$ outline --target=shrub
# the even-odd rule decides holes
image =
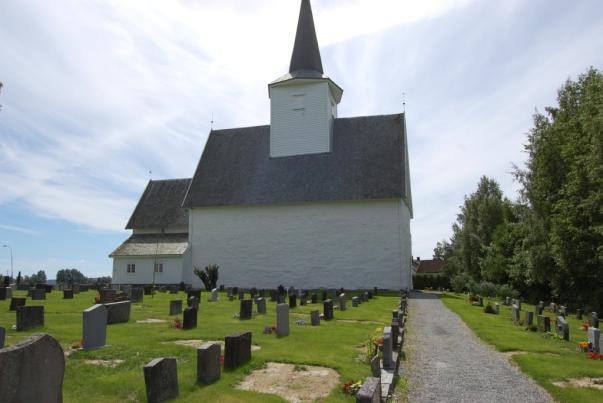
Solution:
[[[497,289],[496,285],[490,282],[484,281],[479,284],[479,291],[480,295],[488,297],[494,297],[496,294]]]
[[[464,290],[467,286],[470,281],[471,281],[469,276],[467,274],[463,273],[459,273],[452,277],[452,278],[450,282],[453,290],[458,293],[463,292]]]
[[[207,291],[210,291],[215,288],[217,283],[219,266],[215,264],[211,264],[206,266],[204,271],[195,266],[194,272],[200,279],[203,283]]]
[[[496,295],[500,298],[504,300],[506,297],[513,298],[518,297],[520,293],[513,289],[510,285],[506,284],[501,284],[496,287]]]
[[[496,312],[494,308],[493,307],[490,302],[488,302],[483,309],[483,312],[487,314],[496,314]]]

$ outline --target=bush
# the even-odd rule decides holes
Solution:
[[[217,283],[219,266],[215,264],[211,264],[206,266],[204,271],[195,266],[194,272],[200,279],[203,283],[207,291],[210,291],[215,288]]]
[[[484,313],[489,314],[496,314],[496,312],[494,308],[493,307],[489,301],[485,306],[483,310]]]
[[[434,289],[446,289],[450,288],[450,282],[447,276],[440,275],[413,275],[413,289],[425,289],[429,288]]]
[[[479,294],[482,296],[490,297],[494,297],[496,294],[497,289],[496,285],[490,282],[484,281],[482,281],[479,285]]]
[[[506,284],[501,284],[496,287],[496,295],[500,298],[504,300],[506,297],[513,298],[519,297],[519,292],[513,289],[510,285]]]
[[[468,285],[471,280],[469,276],[467,274],[463,273],[459,273],[452,277],[452,278],[450,282],[453,290],[458,293],[463,292]]]

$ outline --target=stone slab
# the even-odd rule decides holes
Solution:
[[[381,383],[380,378],[374,377],[369,377],[364,380],[363,384],[358,392],[356,396],[356,403],[381,403]]]
[[[221,362],[220,364],[221,346],[217,343],[206,343],[197,348],[197,382],[203,384],[208,384],[219,380],[221,372]]]
[[[152,403],[156,403],[174,399],[178,397],[179,393],[177,370],[177,363],[175,358],[158,358],[151,361],[144,366],[144,374],[146,390],[147,402]]]
[[[230,369],[234,369],[247,362],[251,359],[251,351],[252,335],[250,331],[233,334],[225,337],[225,350],[224,367]]]
[[[21,306],[25,306],[26,304],[26,298],[24,297],[13,297],[12,296],[11,301],[9,308],[9,311],[16,311],[16,308]]]
[[[104,304],[107,309],[107,324],[125,323],[129,321],[130,317],[131,307],[131,302],[129,300],[125,301],[115,302]]]
[[[46,290],[44,289],[32,289],[31,292],[31,299],[34,300],[45,300],[46,298]]]
[[[320,312],[317,310],[312,310],[314,311],[310,311],[311,325],[314,326],[319,326],[320,324]]]
[[[169,311],[169,315],[180,315],[182,312],[182,306],[183,308],[182,300],[171,300],[170,302]]]
[[[286,304],[278,304],[276,307],[276,334],[281,337],[289,335],[289,306]]]
[[[184,308],[183,315],[182,330],[188,330],[193,329],[197,327],[197,314],[198,312],[196,308],[192,307],[189,307],[185,309]]]
[[[84,350],[89,350],[102,347],[106,345],[107,312],[106,306],[102,304],[96,304],[83,311],[82,330],[83,337],[82,338],[82,346]]]
[[[24,331],[39,327],[44,327],[44,306],[22,306],[16,308],[16,331]]]

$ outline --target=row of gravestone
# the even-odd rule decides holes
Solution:
[[[147,399],[148,403],[157,403],[177,398],[179,394],[176,358],[156,358],[143,367]],[[215,382],[221,378],[221,344],[209,342],[202,345],[197,349],[197,383],[202,384],[207,384]],[[234,369],[248,362],[251,358],[251,352],[252,336],[251,332],[247,331],[230,335],[225,337],[224,369]]]
[[[400,354],[404,341],[404,337],[407,307],[407,301],[408,295],[406,291],[400,291],[400,301],[397,308],[392,311],[392,318],[390,326],[383,327],[382,360],[379,359],[379,355],[375,355],[371,360],[371,368],[372,376],[365,379],[360,389],[356,395],[356,403],[372,403],[381,402],[383,397],[385,401],[393,390],[395,377],[398,372],[400,358]]]

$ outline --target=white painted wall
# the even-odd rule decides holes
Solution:
[[[190,210],[189,225],[189,242],[191,246],[193,266],[204,267],[212,262],[220,266],[219,283],[229,286],[258,287],[275,287],[280,284],[298,287],[322,287],[369,288],[374,286],[391,289],[407,288],[410,284],[411,243],[408,207],[399,199],[373,201],[323,202],[283,205],[195,208]],[[193,285],[200,286],[200,280],[193,278]]]
[[[151,284],[153,281],[153,269],[155,260],[154,256],[121,257],[117,256],[113,258],[113,267],[112,284]],[[155,273],[155,284],[177,284],[183,281],[183,256],[157,256],[156,263],[163,263],[163,273]],[[127,265],[132,263],[136,264],[136,269],[135,273],[127,273]]]
[[[271,108],[270,143],[270,157],[330,152],[331,142],[333,115],[336,115],[336,103],[329,88],[328,81],[293,80],[284,84],[270,88]],[[332,110],[335,104],[335,111]]]

